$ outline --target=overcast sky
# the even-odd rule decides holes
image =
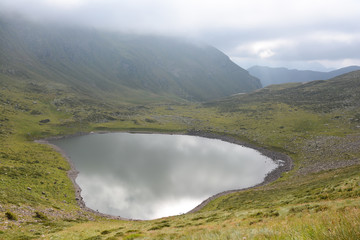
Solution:
[[[0,0],[0,10],[15,13],[20,13],[37,20],[44,21],[59,21],[74,24],[83,24],[100,29],[104,28],[114,30],[181,36],[198,40],[213,45],[227,54],[231,59],[242,67],[247,68],[253,65],[264,65],[278,67],[284,66],[291,68],[324,70],[324,68],[338,68],[350,65],[360,65],[360,0],[355,0]]]

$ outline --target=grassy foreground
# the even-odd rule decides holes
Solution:
[[[326,108],[326,101],[310,104],[295,104],[288,99],[276,97],[273,93],[284,91],[282,87],[270,88],[251,94],[209,104],[158,105],[128,105],[120,107],[89,106],[76,100],[76,96],[67,96],[72,102],[58,106],[53,101],[60,96],[50,91],[45,93],[28,92],[8,84],[0,87],[0,239],[360,239],[360,233],[360,113],[359,108],[356,104]],[[199,212],[195,213],[149,221],[125,221],[105,219],[84,211],[77,206],[73,186],[67,175],[70,166],[61,155],[46,145],[37,144],[32,140],[52,136],[94,131],[116,131],[185,132],[194,130],[225,135],[289,155],[294,160],[294,168],[276,181],[265,186],[223,196],[213,201]]]

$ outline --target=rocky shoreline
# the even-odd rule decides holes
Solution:
[[[257,150],[263,155],[273,160],[278,166],[277,168],[267,174],[263,182],[253,186],[246,188],[230,190],[224,191],[214,195],[205,200],[200,204],[193,209],[186,213],[194,213],[200,210],[204,207],[211,201],[219,197],[229,194],[246,190],[265,185],[270,183],[276,180],[280,177],[282,173],[290,171],[293,167],[293,162],[291,158],[285,154],[273,151],[260,147],[251,144],[234,138],[230,136],[215,134],[215,133],[196,131],[191,131],[187,133],[187,135],[203,137],[212,139],[216,139],[239,145]]]
[[[267,174],[263,182],[254,186],[246,188],[230,190],[219,193],[212,196],[205,200],[200,204],[193,209],[187,213],[194,213],[200,210],[205,206],[211,201],[219,197],[232,193],[238,192],[257,187],[265,185],[276,180],[280,177],[283,172],[287,172],[291,170],[293,166],[292,159],[288,156],[282,153],[276,152],[241,141],[230,136],[222,135],[208,132],[196,131],[189,131],[181,134],[201,137],[216,139],[239,145],[257,150],[265,156],[268,157],[274,161],[279,165],[276,169]],[[65,136],[55,137],[39,140],[35,140],[35,143],[46,144],[50,146],[59,153],[67,160],[70,165],[71,169],[66,173],[72,182],[75,190],[75,197],[77,202],[81,209],[94,214],[98,216],[104,217],[112,219],[125,220],[135,220],[131,219],[101,213],[87,207],[81,195],[81,190],[80,186],[76,182],[76,178],[79,172],[76,169],[73,163],[69,157],[62,149],[51,143],[49,141],[56,139],[85,135],[90,133],[85,133],[81,132],[76,134]],[[132,133],[149,133],[151,132],[137,131],[126,131]],[[182,133],[165,133],[168,134],[180,134]],[[96,132],[99,133],[111,133],[109,132]]]

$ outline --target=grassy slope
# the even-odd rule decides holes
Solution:
[[[357,95],[360,78],[357,72],[331,81],[292,86],[275,86],[247,95],[243,95],[204,105],[168,105],[126,106],[114,109],[113,105],[93,105],[78,96],[74,100],[57,107],[54,98],[66,99],[67,92],[54,92],[50,89],[45,92],[27,91],[24,86],[12,85],[10,81],[0,86],[1,105],[0,130],[0,239],[24,239],[39,238],[68,239],[174,239],[239,239],[243,237],[263,239],[358,239],[360,235],[359,215],[360,177],[359,171],[360,147],[359,108]],[[85,212],[77,207],[71,184],[65,173],[69,167],[59,154],[46,146],[34,143],[32,139],[61,134],[69,134],[81,131],[104,130],[124,130],[184,132],[193,129],[230,135],[254,144],[286,153],[294,159],[295,165],[294,169],[275,182],[265,186],[221,197],[213,201],[198,213],[149,221],[132,222],[102,219]],[[16,215],[17,221],[9,220],[5,213]],[[41,119],[50,119],[50,123],[38,124]],[[334,85],[342,91],[334,91]]]

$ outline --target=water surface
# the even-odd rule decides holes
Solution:
[[[51,142],[65,151],[79,172],[76,182],[82,189],[82,196],[87,206],[100,212],[123,217],[138,219],[151,219],[184,213],[195,207],[207,198],[222,191],[249,187],[262,182],[267,173],[278,167],[272,160],[262,155],[257,150],[218,140],[192,136],[179,135],[113,133],[95,134],[60,139]]]

